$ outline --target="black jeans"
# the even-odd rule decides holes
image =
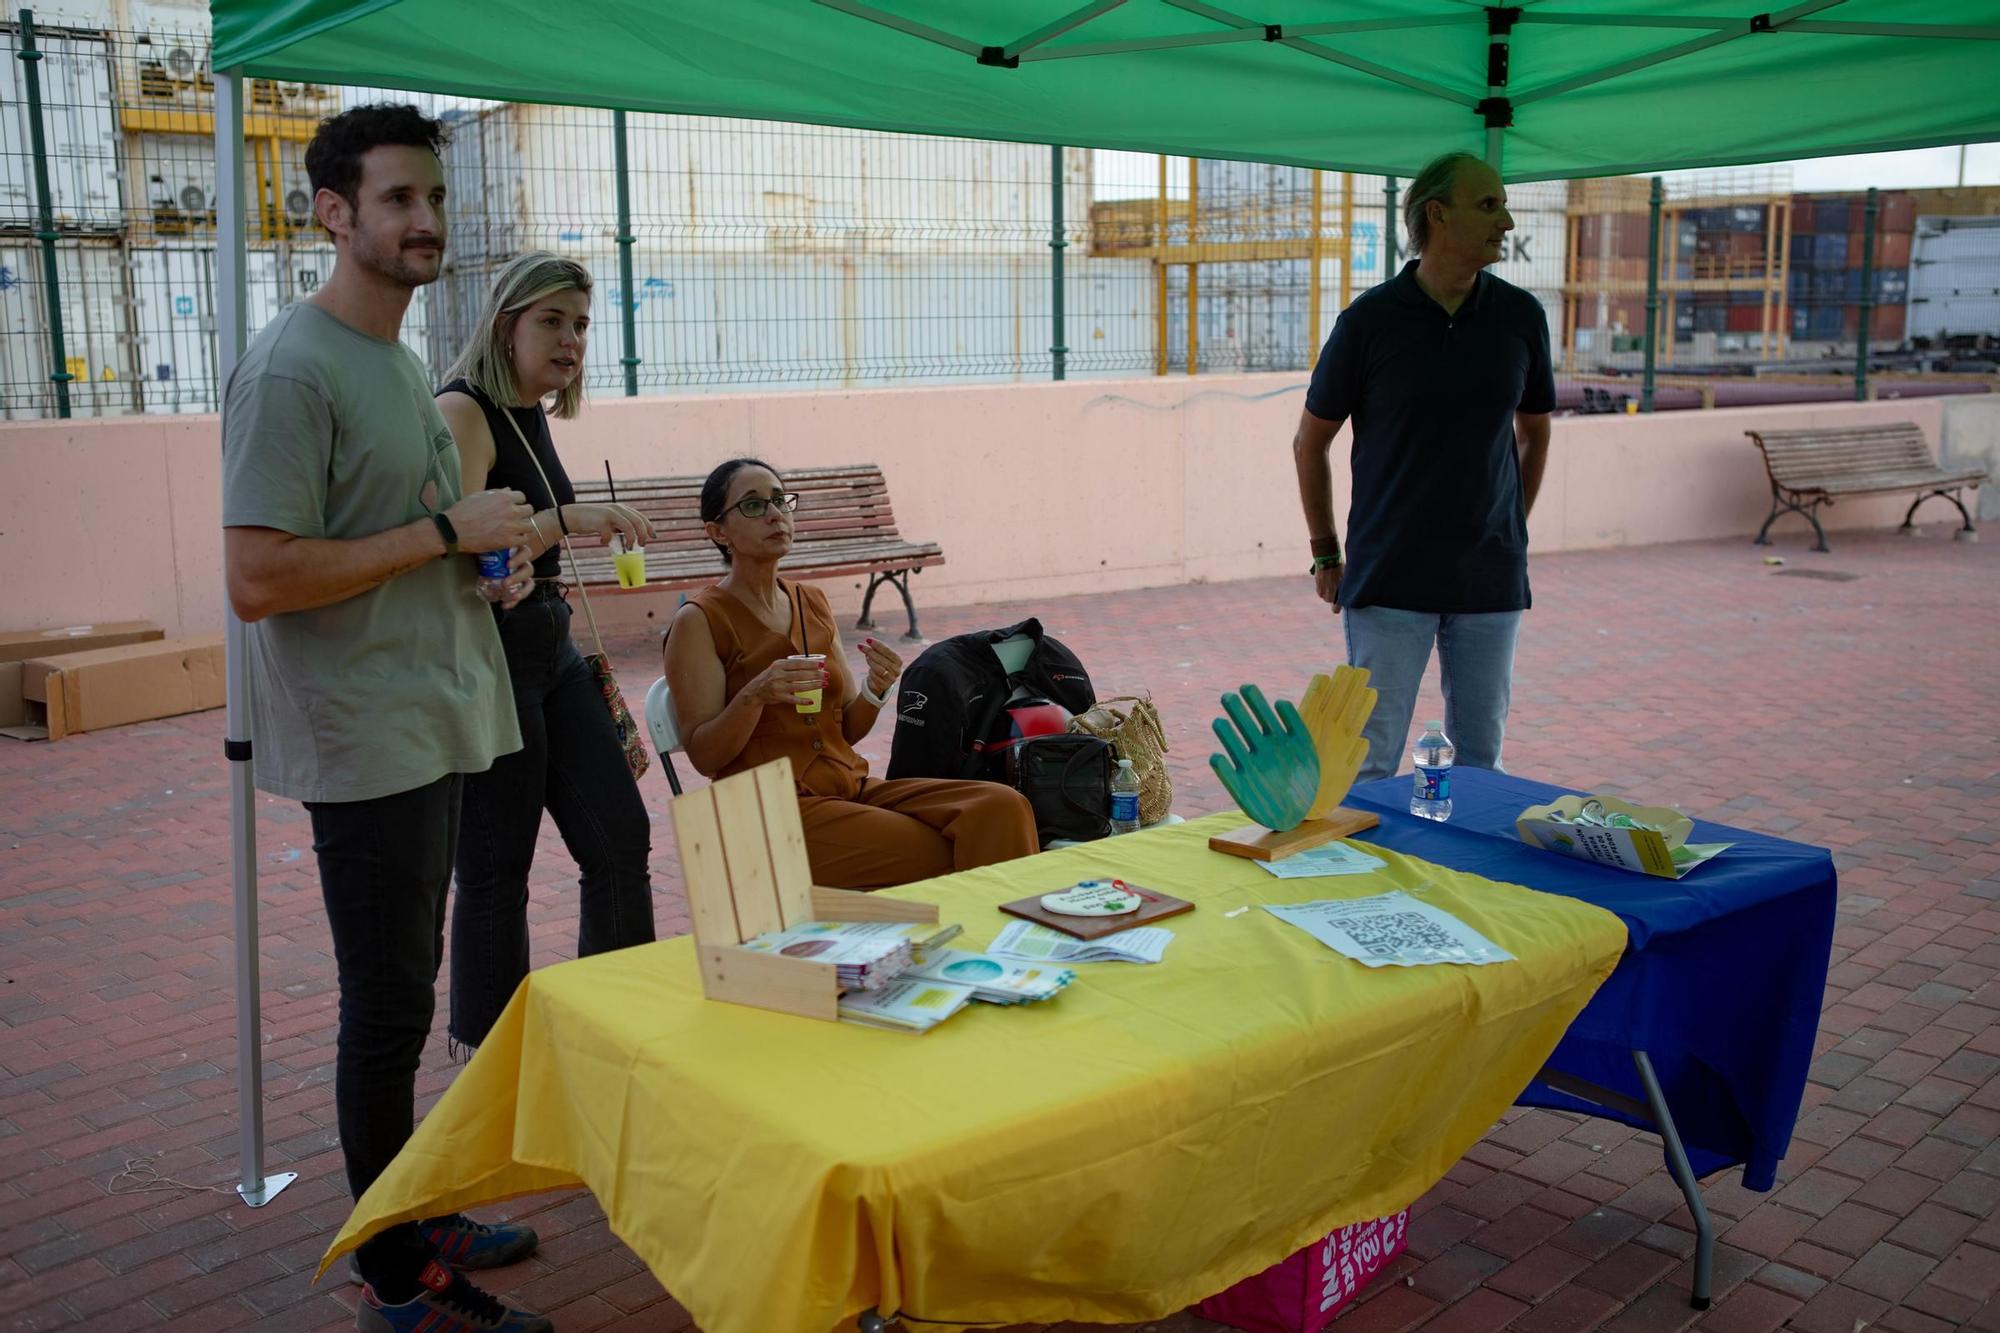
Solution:
[[[337,1123],[351,1192],[358,1199],[389,1165],[413,1131],[415,1077],[435,1012],[434,986],[442,959],[445,905],[459,828],[462,778],[451,774],[420,788],[365,801],[307,804],[337,967],[339,1004],[335,1091]],[[414,1223],[393,1227],[361,1246],[357,1258],[363,1276],[386,1300],[407,1299],[431,1250]]]
[[[523,748],[466,779],[462,833],[456,854],[457,895],[453,906],[449,1030],[455,1042],[479,1046],[529,970],[528,881],[545,807],[549,811],[580,872],[578,956],[586,956],[655,940],[649,868],[650,821],[594,675],[570,638],[571,609],[550,584],[540,584],[535,595],[499,617],[500,634],[508,661]]]

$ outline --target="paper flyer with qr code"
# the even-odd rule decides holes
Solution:
[[[1514,961],[1513,956],[1450,914],[1398,891],[1364,898],[1266,906],[1267,911],[1351,959],[1370,967],[1447,964],[1478,965]]]

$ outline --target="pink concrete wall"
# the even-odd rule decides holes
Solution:
[[[748,451],[783,467],[872,461],[883,465],[904,534],[942,543],[948,561],[913,580],[920,607],[1298,573],[1307,562],[1288,445],[1304,398],[1299,375],[1248,375],[996,386],[600,400],[555,432],[572,473],[599,476],[607,458],[619,477],[702,472],[724,457]],[[222,620],[217,418],[188,416],[10,424],[0,428],[0,566],[11,575],[0,603],[0,628],[148,617],[175,632],[212,632]],[[1559,419],[1530,537],[1537,552],[1753,535],[1768,508],[1768,486],[1744,429],[1797,427],[1839,421],[1916,419],[1935,441],[1942,416],[1937,399]],[[1828,517],[1834,529],[1894,525],[1907,501],[1889,497],[1841,503]],[[673,597],[600,598],[613,626],[672,614]],[[1345,438],[1336,443],[1337,506],[1346,509]],[[1780,525],[1782,550],[1804,548],[1802,519]],[[859,582],[829,588],[838,607],[858,605]]]

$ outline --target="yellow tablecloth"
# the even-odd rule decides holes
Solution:
[[[684,938],[539,970],[524,982],[487,1041],[355,1211],[327,1254],[329,1262],[388,1224],[581,1182],[598,1196],[614,1229],[710,1333],[824,1333],[865,1308],[949,1321],[1135,1321],[1176,1311],[1282,1259],[1334,1227],[1408,1206],[1509,1107],[1621,955],[1626,933],[1615,915],[1577,901],[1483,880],[1377,849],[1389,867],[1369,876],[1287,881],[1205,847],[1208,835],[1243,823],[1234,812],[940,879],[895,892],[937,903],[966,929],[954,947],[982,947],[1009,921],[995,905],[1106,873],[1198,902],[1198,910],[1161,923],[1177,935],[1161,965],[1081,964],[1077,982],[1053,1001],[1022,1007],[973,1006],[921,1037],[704,1001],[690,941]],[[1369,969],[1339,955],[1257,906],[1371,894],[1416,889],[1517,956],[1514,964]]]

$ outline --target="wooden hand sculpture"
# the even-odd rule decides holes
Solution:
[[[1210,764],[1225,788],[1243,811],[1266,829],[1281,833],[1298,825],[1313,807],[1321,785],[1321,765],[1311,736],[1297,709],[1288,701],[1280,699],[1275,716],[1259,687],[1245,684],[1239,694],[1225,694],[1221,701],[1228,718],[1215,720],[1212,726],[1227,755],[1211,755]]]
[[[1377,691],[1368,687],[1369,671],[1344,665],[1331,675],[1317,674],[1312,679],[1298,710],[1313,740],[1320,764],[1319,789],[1305,818],[1322,819],[1343,801],[1368,753],[1368,742],[1360,735],[1376,703]]]

